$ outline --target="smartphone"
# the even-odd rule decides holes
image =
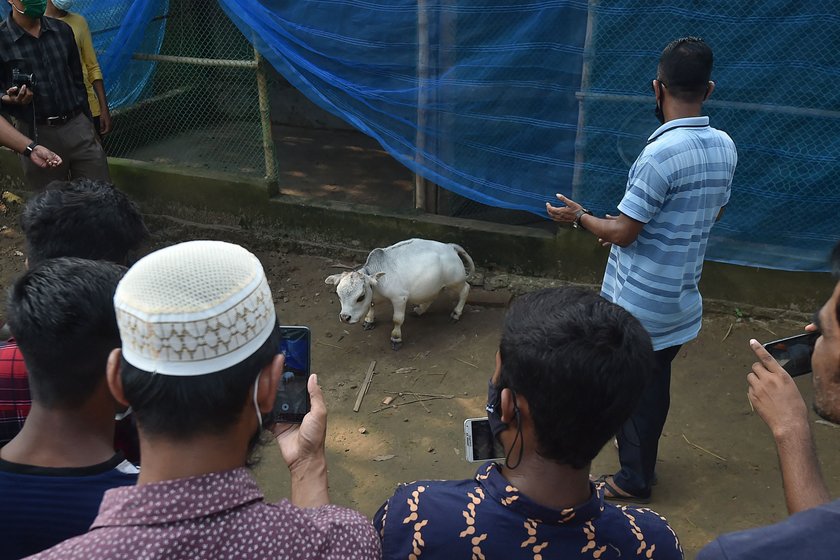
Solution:
[[[465,420],[464,425],[465,447],[465,456],[467,461],[472,462],[483,462],[485,461],[504,458],[505,453],[503,447],[493,435],[487,417],[480,418],[469,418]]]
[[[283,373],[278,385],[274,407],[272,411],[272,422],[300,423],[305,415],[310,409],[310,400],[307,386],[310,373],[311,338],[309,327],[303,326],[280,326],[282,338],[279,351],[285,355],[285,360]]]
[[[811,359],[816,341],[820,334],[819,332],[812,332],[785,338],[765,344],[764,347],[773,358],[793,377],[803,375],[811,372]]]

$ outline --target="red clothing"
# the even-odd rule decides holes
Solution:
[[[31,400],[26,367],[21,353],[13,338],[5,343],[0,343],[0,447],[14,438],[20,430],[31,408]]]

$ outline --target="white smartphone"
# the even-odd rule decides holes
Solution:
[[[470,462],[483,462],[491,460],[504,458],[504,450],[502,446],[493,435],[487,417],[480,418],[469,418],[464,421],[465,454],[466,460]]]

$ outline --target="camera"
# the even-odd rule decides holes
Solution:
[[[34,73],[26,73],[21,71],[17,68],[12,69],[12,80],[13,84],[19,88],[26,86],[28,89],[32,89],[36,84]]]

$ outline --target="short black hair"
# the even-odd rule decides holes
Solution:
[[[183,441],[198,435],[220,433],[232,427],[239,419],[249,400],[249,391],[261,370],[272,361],[279,352],[281,337],[279,328],[275,328],[269,337],[256,352],[241,362],[221,371],[198,376],[174,376],[150,373],[135,367],[123,359],[121,366],[121,374],[124,396],[134,411],[139,428],[145,434]]]
[[[23,274],[14,284],[10,291],[8,301],[8,320],[10,328],[23,355],[28,372],[32,398],[47,408],[78,408],[90,398],[100,383],[104,383],[108,354],[120,345],[120,337],[116,321],[113,299],[117,284],[125,272],[125,267],[113,263],[75,258],[59,258],[43,261]]]
[[[149,234],[138,208],[126,195],[107,182],[82,178],[70,181],[55,181],[49,184],[48,188],[28,201],[23,210],[21,221],[21,227],[27,241],[27,255],[30,266],[46,259],[60,257],[77,257],[95,260],[105,260],[126,265],[129,252],[139,247]]]
[[[529,404],[538,442],[537,452],[545,458],[580,469],[587,466],[635,409],[647,380],[654,358],[650,337],[640,323],[627,311],[585,288],[566,287],[541,290],[518,297],[506,314],[500,348],[501,368],[501,386],[509,388],[525,398]]]
[[[710,47],[702,39],[694,37],[684,37],[670,42],[664,49],[659,59],[658,72],[658,78],[673,96],[679,99],[693,102],[700,101],[705,97],[713,66],[713,53]]]

